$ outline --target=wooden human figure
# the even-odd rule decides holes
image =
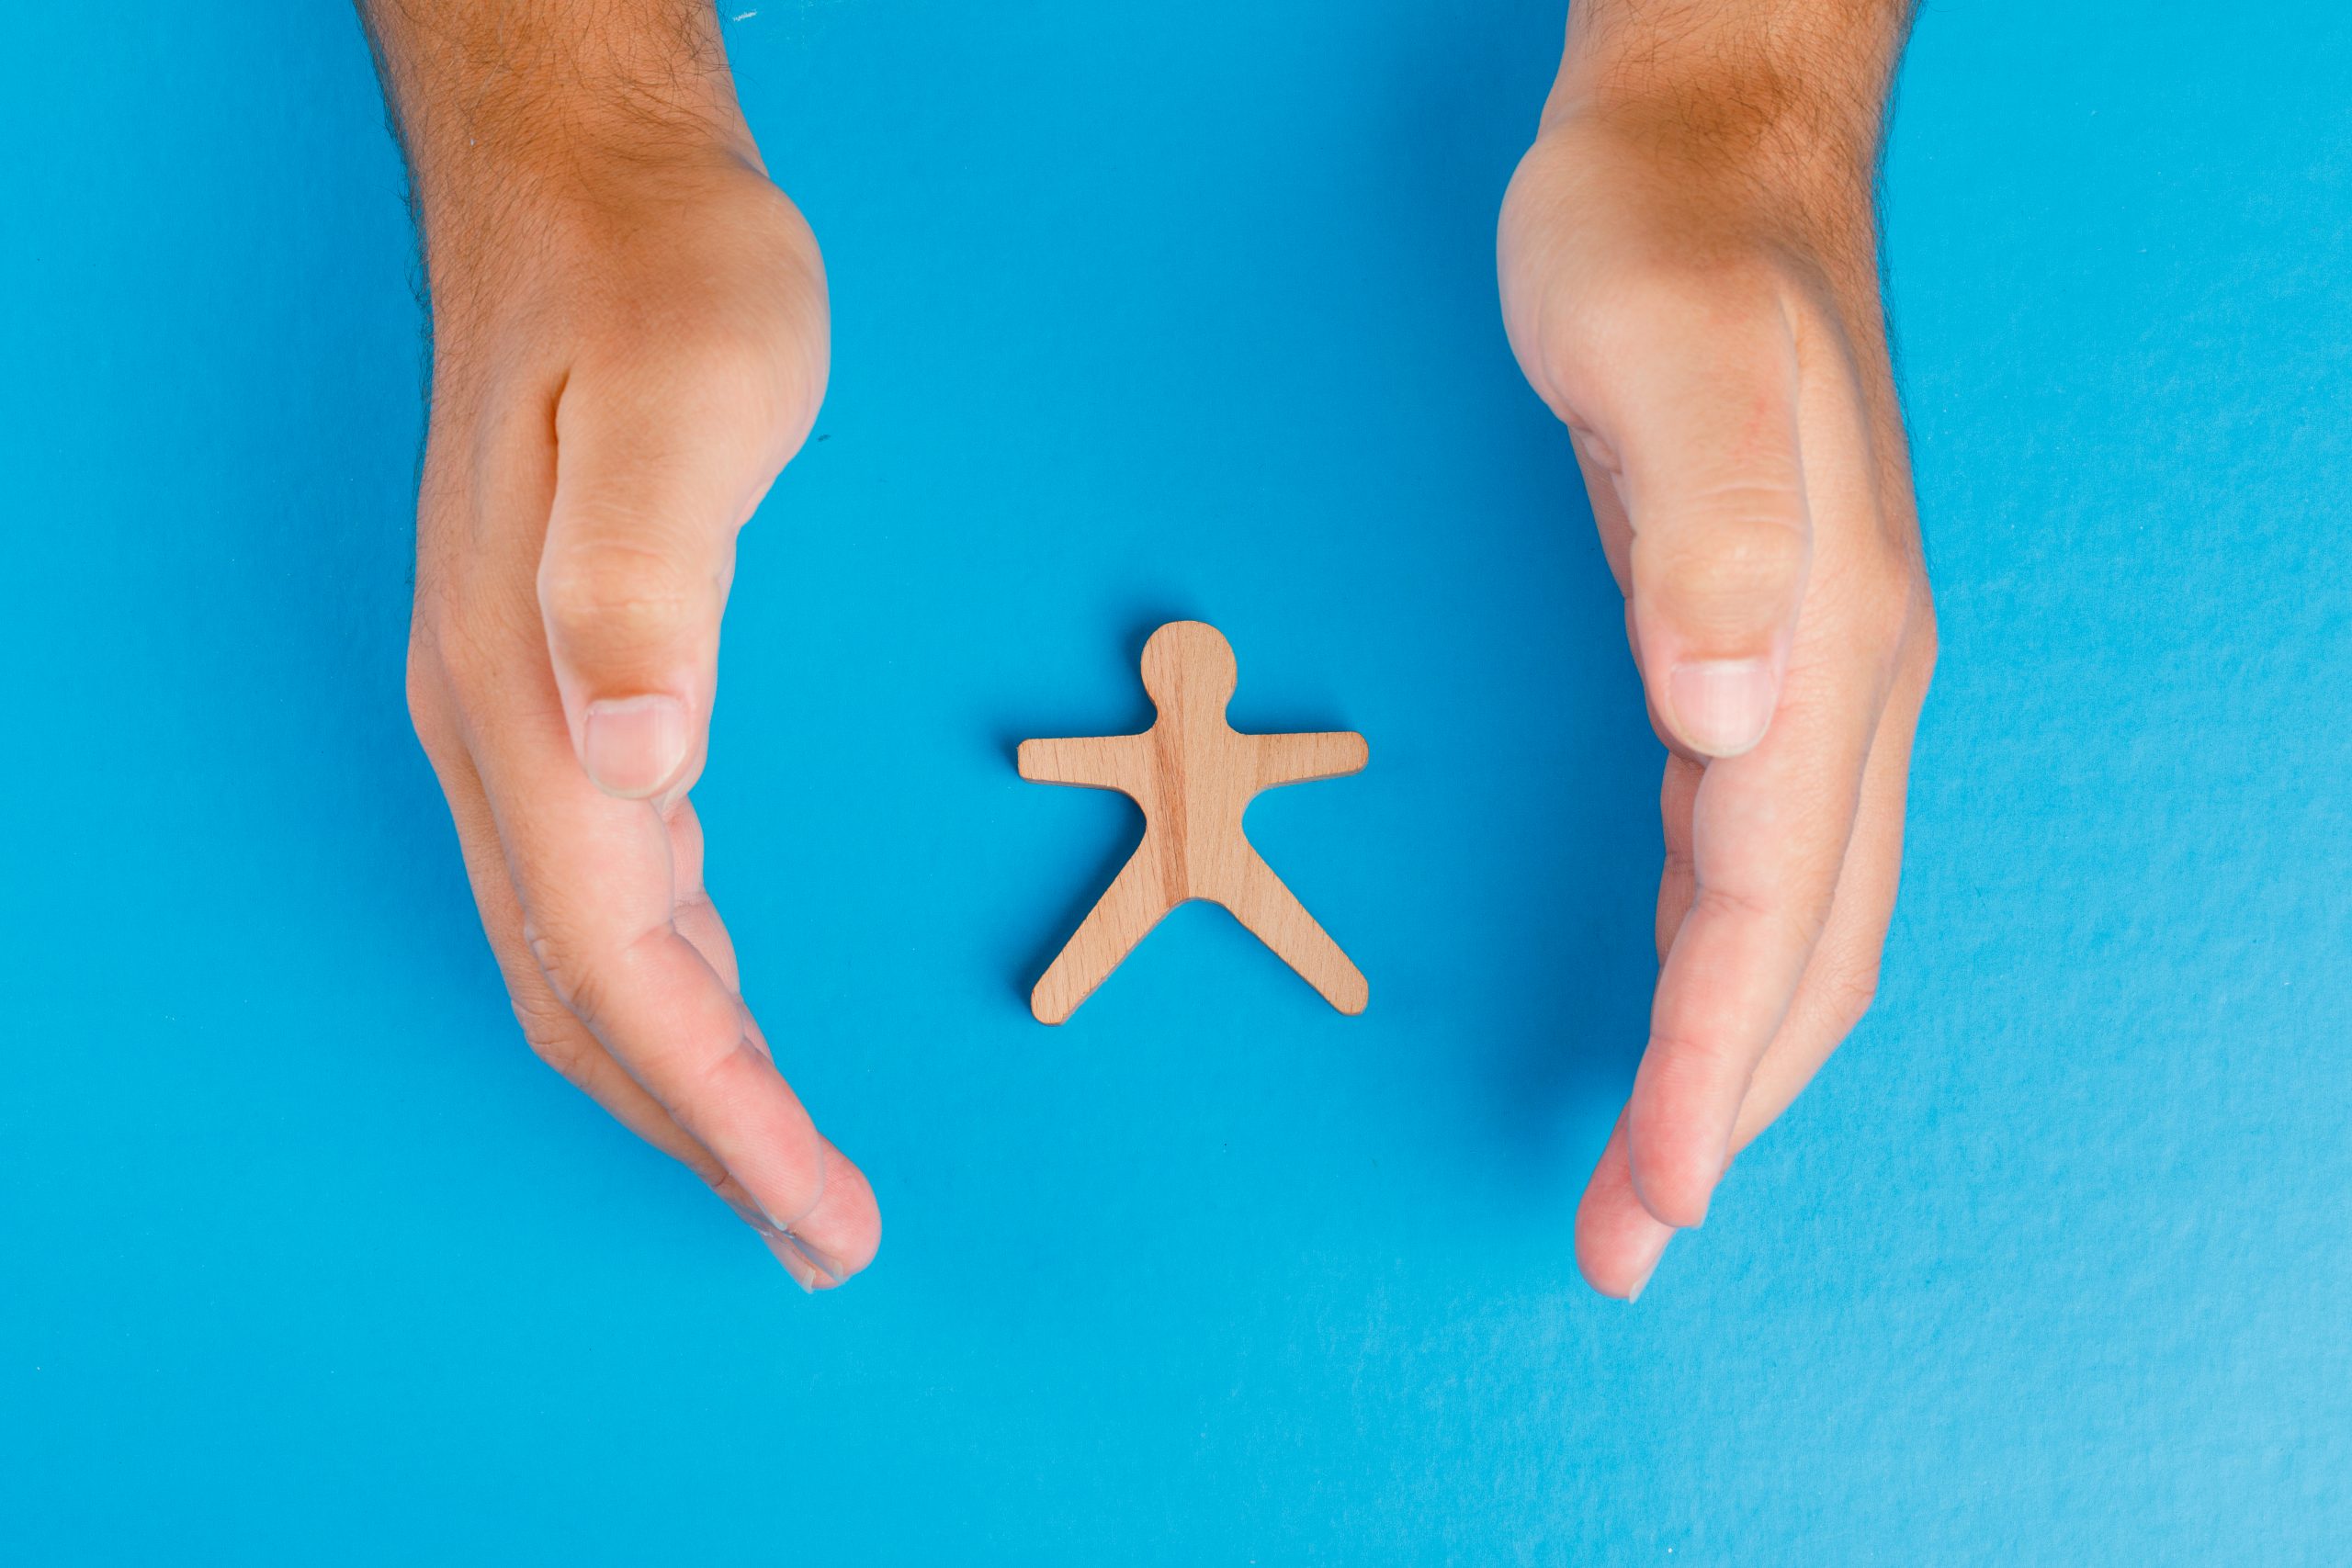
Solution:
[[[1359,773],[1369,760],[1365,739],[1354,732],[1249,735],[1232,729],[1225,714],[1238,678],[1234,655],[1223,635],[1202,622],[1164,625],[1148,638],[1141,659],[1142,680],[1159,712],[1152,728],[1138,735],[1022,741],[1017,768],[1025,780],[1121,791],[1139,804],[1147,818],[1143,840],[1033,989],[1032,1012],[1048,1025],[1064,1022],[1162,918],[1182,903],[1196,898],[1220,903],[1342,1013],[1360,1014],[1368,1001],[1364,976],[1262,860],[1243,833],[1243,814],[1251,797],[1269,787]]]

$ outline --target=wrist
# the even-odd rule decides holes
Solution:
[[[597,254],[620,244],[646,242],[667,212],[691,205],[699,194],[748,176],[765,178],[751,133],[737,116],[731,123],[695,122],[608,133],[583,124],[566,125],[492,147],[478,139],[465,147],[412,155],[416,170],[415,213],[422,238],[430,292],[436,302],[487,277],[513,279],[537,264]]]
[[[657,200],[676,201],[700,186],[763,168],[737,102],[714,8],[705,0],[638,0],[628,9],[581,13],[565,0],[508,0],[480,6],[468,0],[360,0],[411,179],[433,292],[490,269],[512,274],[517,260],[594,246]]]
[[[1530,164],[1576,172],[1569,183],[1578,204],[1620,214],[1622,222],[1644,222],[1655,262],[1703,266],[1747,256],[1818,277],[1849,308],[1868,308],[1877,290],[1878,230],[1875,158],[1811,142],[1787,123],[1726,123],[1702,108],[1721,87],[1697,79],[1631,92],[1617,86],[1595,91],[1563,75],[1567,86],[1549,101]]]
[[[1791,197],[1822,208],[1821,216],[1869,222],[1886,107],[1907,24],[1908,0],[1726,0],[1693,16],[1691,7],[1661,0],[1587,0],[1573,10],[1562,62],[1543,116],[1545,133],[1564,125],[1595,129],[1702,183],[1720,177],[1769,199]]]

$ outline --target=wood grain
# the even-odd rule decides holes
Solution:
[[[1018,750],[1018,772],[1030,781],[1116,790],[1137,801],[1147,818],[1143,840],[1035,987],[1031,1000],[1034,1016],[1049,1025],[1065,1021],[1169,911],[1194,897],[1225,907],[1342,1013],[1360,1014],[1369,999],[1363,976],[1255,851],[1243,831],[1243,814],[1253,796],[1270,787],[1357,773],[1369,760],[1365,739],[1351,732],[1247,736],[1231,728],[1225,713],[1237,682],[1237,662],[1224,636],[1203,622],[1163,625],[1148,641],[1141,659],[1142,680],[1159,712],[1152,728],[1138,735],[1023,741]]]

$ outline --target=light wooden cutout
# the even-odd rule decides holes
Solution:
[[[1245,736],[1230,728],[1225,713],[1237,682],[1237,664],[1226,637],[1204,623],[1187,621],[1164,625],[1148,638],[1141,660],[1142,682],[1159,710],[1155,724],[1141,735],[1022,741],[1018,749],[1018,772],[1027,780],[1121,791],[1136,800],[1147,817],[1143,840],[1032,991],[1032,1013],[1048,1025],[1064,1022],[1168,912],[1191,898],[1223,905],[1342,1013],[1360,1014],[1369,999],[1366,979],[1255,851],[1243,833],[1243,813],[1253,796],[1270,787],[1354,773],[1365,767],[1369,750],[1363,736],[1349,732]]]

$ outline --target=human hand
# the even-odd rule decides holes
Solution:
[[[419,506],[416,597],[407,677],[413,718],[452,809],[476,902],[531,1047],[628,1127],[708,1181],[806,1289],[834,1286],[870,1262],[879,1242],[879,1218],[868,1182],[812,1125],[742,1000],[729,934],[704,890],[702,833],[687,793],[701,773],[736,533],[807,435],[824,391],[828,359],[826,292],[818,250],[797,209],[767,178],[727,94],[681,115],[555,115],[533,127],[500,121],[501,157],[468,160],[405,111],[424,227],[435,322],[432,409]]]
[[[1909,750],[1935,656],[1934,624],[1878,289],[1872,189],[1880,107],[1901,39],[1900,7],[1867,0],[1745,0],[1718,9],[1720,27],[1660,32],[1645,0],[1578,5],[1560,82],[1504,203],[1498,250],[1505,323],[1528,380],[1570,429],[1657,732],[1669,750],[1661,795],[1667,853],[1656,919],[1659,964],[1649,1038],[1632,1093],[1579,1207],[1576,1245],[1582,1272],[1603,1293],[1637,1296],[1677,1228],[1698,1225],[1731,1158],[1784,1110],[1869,1007],[1897,884]],[[1815,54],[1788,60],[1789,15],[1812,10],[1859,14],[1892,34],[1797,35]]]

